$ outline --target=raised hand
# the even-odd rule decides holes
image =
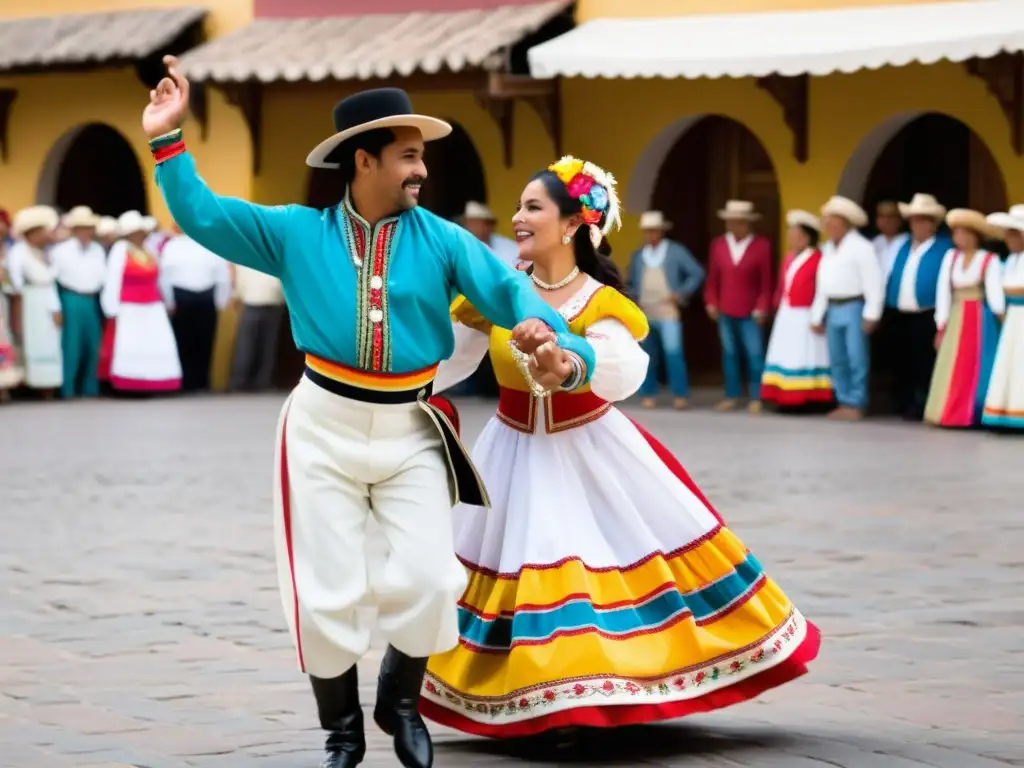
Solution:
[[[512,338],[519,350],[528,355],[533,354],[543,343],[554,342],[556,335],[548,325],[539,319],[528,319],[516,325],[512,332]]]
[[[185,119],[189,104],[189,83],[177,70],[178,60],[172,56],[165,56],[163,60],[169,75],[163,78],[150,93],[150,101],[143,112],[142,121],[143,128],[147,136],[152,139],[170,132],[180,127]]]
[[[568,353],[550,341],[541,345],[530,359],[528,367],[531,375],[536,382],[546,390],[556,389],[569,377],[573,370]]]

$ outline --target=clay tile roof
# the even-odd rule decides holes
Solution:
[[[409,75],[417,71],[435,73],[445,69],[455,72],[468,68],[497,69],[496,54],[535,31],[572,4],[566,0],[551,0],[532,4],[475,10],[293,19],[260,19],[236,31],[191,50],[181,60],[182,72],[197,81],[240,82],[309,81],[367,79]]]
[[[193,24],[201,21],[207,12],[203,8],[178,8],[56,15],[46,17],[13,19],[0,21],[0,72],[72,65],[97,64],[138,60],[158,51]]]

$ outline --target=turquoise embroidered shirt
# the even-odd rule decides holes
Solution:
[[[556,331],[559,345],[584,360],[588,380],[594,368],[594,352],[587,339],[571,334],[562,316],[537,295],[526,275],[503,263],[469,232],[419,207],[370,226],[344,201],[333,209],[319,210],[299,205],[263,206],[213,193],[197,173],[193,157],[186,152],[157,165],[156,179],[174,220],[187,236],[230,261],[280,278],[287,302],[295,343],[303,351],[356,369],[401,374],[423,370],[453,355],[454,337],[449,310],[453,299],[461,293],[493,324],[509,329],[525,319],[539,318]]]

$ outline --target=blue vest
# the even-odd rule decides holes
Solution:
[[[916,275],[915,296],[919,309],[935,308],[938,281],[943,259],[948,250],[953,247],[953,243],[947,236],[937,235],[933,243],[920,259]],[[907,238],[898,251],[887,285],[886,306],[894,309],[898,308],[898,298],[903,275],[913,246],[911,238]]]

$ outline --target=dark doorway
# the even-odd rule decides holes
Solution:
[[[932,194],[947,208],[967,207],[986,213],[1006,210],[1007,200],[1006,185],[997,163],[985,144],[968,126],[953,118],[937,113],[929,113],[912,121],[896,134],[885,147],[874,164],[868,178],[864,200],[866,209],[873,214],[876,204],[883,200],[909,201],[915,192]]]
[[[88,205],[98,214],[116,217],[128,210],[137,210],[143,213],[149,213],[145,184],[139,164],[132,147],[118,131],[104,124],[92,123],[77,129],[60,162],[53,203],[59,210],[66,211],[77,205]]]
[[[719,116],[709,116],[699,121],[685,132],[669,152],[662,165],[655,184],[651,207],[662,211],[674,226],[667,236],[686,245],[697,259],[706,266],[709,242],[725,230],[716,213],[728,199],[751,200],[762,215],[756,230],[770,239],[777,257],[779,246],[780,206],[778,186],[774,168],[767,152],[753,133],[739,122]],[[722,381],[720,348],[717,329],[707,316],[701,295],[684,310],[684,347],[691,380],[698,385],[718,384]]]
[[[482,162],[469,134],[457,123],[452,122],[453,130],[449,136],[426,145],[425,159],[429,174],[421,192],[420,205],[441,217],[451,219],[461,216],[468,201],[487,203],[486,179]]]

